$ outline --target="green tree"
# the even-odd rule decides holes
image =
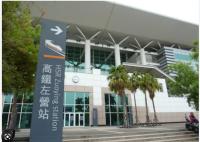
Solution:
[[[135,114],[136,124],[139,123],[138,115],[137,111],[136,96],[135,97],[136,90],[140,87],[139,84],[140,86],[139,81],[140,73],[136,72],[133,72],[131,76],[129,78],[128,88],[133,94],[134,98],[135,110]]]
[[[148,83],[149,81],[149,84],[147,90],[148,90],[150,99],[151,99],[153,106],[154,113],[154,117],[153,121],[156,122],[158,122],[158,120],[157,116],[154,102],[155,92],[161,90],[161,87],[159,83],[156,78],[155,79],[152,75],[148,74],[147,74],[149,79]]]
[[[194,42],[194,47],[192,49],[192,54],[191,55],[192,59],[195,59],[193,60],[198,61],[199,57],[199,42],[197,41]]]
[[[146,123],[149,123],[150,121],[148,108],[147,97],[146,93],[147,93],[149,86],[149,74],[147,73],[143,74],[142,73],[140,77],[139,78],[139,84],[140,88],[143,92],[145,96],[145,100],[146,114]]]
[[[2,52],[2,67],[3,65],[2,74],[2,82],[3,82],[2,86],[4,94],[13,93],[13,100],[11,114],[11,118],[9,124],[9,128],[16,129],[16,122],[17,112],[16,107],[17,99],[21,94],[29,92],[33,89],[35,75],[37,60],[37,56],[38,50],[36,41],[38,41],[40,32],[40,26],[38,25],[32,26],[32,21],[29,8],[25,5],[21,4],[21,2],[17,1],[11,2],[13,1],[3,1],[2,4],[2,47],[3,45]]]
[[[190,64],[186,63],[179,62],[177,63],[172,65],[168,68],[176,74],[174,78],[175,80],[175,82],[171,81],[172,80],[167,80],[168,87],[169,89],[169,93],[172,95],[179,96],[183,96],[187,97],[187,100],[190,106],[191,104],[197,111],[199,107],[199,82],[198,77],[199,79],[198,71],[197,71],[193,68],[192,68]]]
[[[109,73],[108,79],[109,81],[109,86],[110,90],[114,92],[119,95],[121,99],[123,104],[124,120],[124,126],[127,127],[128,127],[128,123],[127,119],[128,115],[127,115],[126,98],[125,89],[127,88],[128,82],[128,74],[126,68],[122,65],[121,65],[117,67],[112,67]]]

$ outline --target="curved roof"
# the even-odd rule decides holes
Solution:
[[[137,36],[141,38],[145,38],[165,42],[175,43],[186,46],[193,46],[193,41],[198,39],[198,25],[196,25],[158,15],[151,13],[128,7],[107,2],[95,1],[91,2],[85,1],[86,2],[80,1],[57,1],[45,2],[35,1],[33,2],[28,2],[30,6],[31,10],[33,16],[39,17],[41,15],[41,11],[45,12],[44,18],[56,20],[85,27],[90,27],[101,30],[110,31],[118,33],[121,33],[125,35],[132,35]]]

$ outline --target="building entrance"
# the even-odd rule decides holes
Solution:
[[[89,93],[87,92],[65,92],[64,97],[64,113],[63,117],[64,121],[64,127],[78,127],[89,126]]]
[[[64,116],[64,127],[66,127],[79,126],[77,127],[85,126],[84,122],[85,118],[84,113],[65,113]]]

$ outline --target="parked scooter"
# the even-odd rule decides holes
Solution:
[[[190,119],[188,118],[186,114],[185,113],[185,118],[186,122],[185,125],[186,129],[190,131],[194,131],[196,133],[200,132],[199,131],[199,122],[195,117],[193,113],[190,113],[190,117],[189,115]]]

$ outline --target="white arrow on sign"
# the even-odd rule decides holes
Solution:
[[[62,52],[62,48],[58,45],[53,44],[52,40],[47,40],[49,39],[45,40],[45,46],[46,46],[53,51],[63,56],[64,56],[64,53]]]
[[[50,30],[56,32],[53,34],[58,35],[63,32],[61,28],[59,26],[55,26],[55,28],[51,28]]]

